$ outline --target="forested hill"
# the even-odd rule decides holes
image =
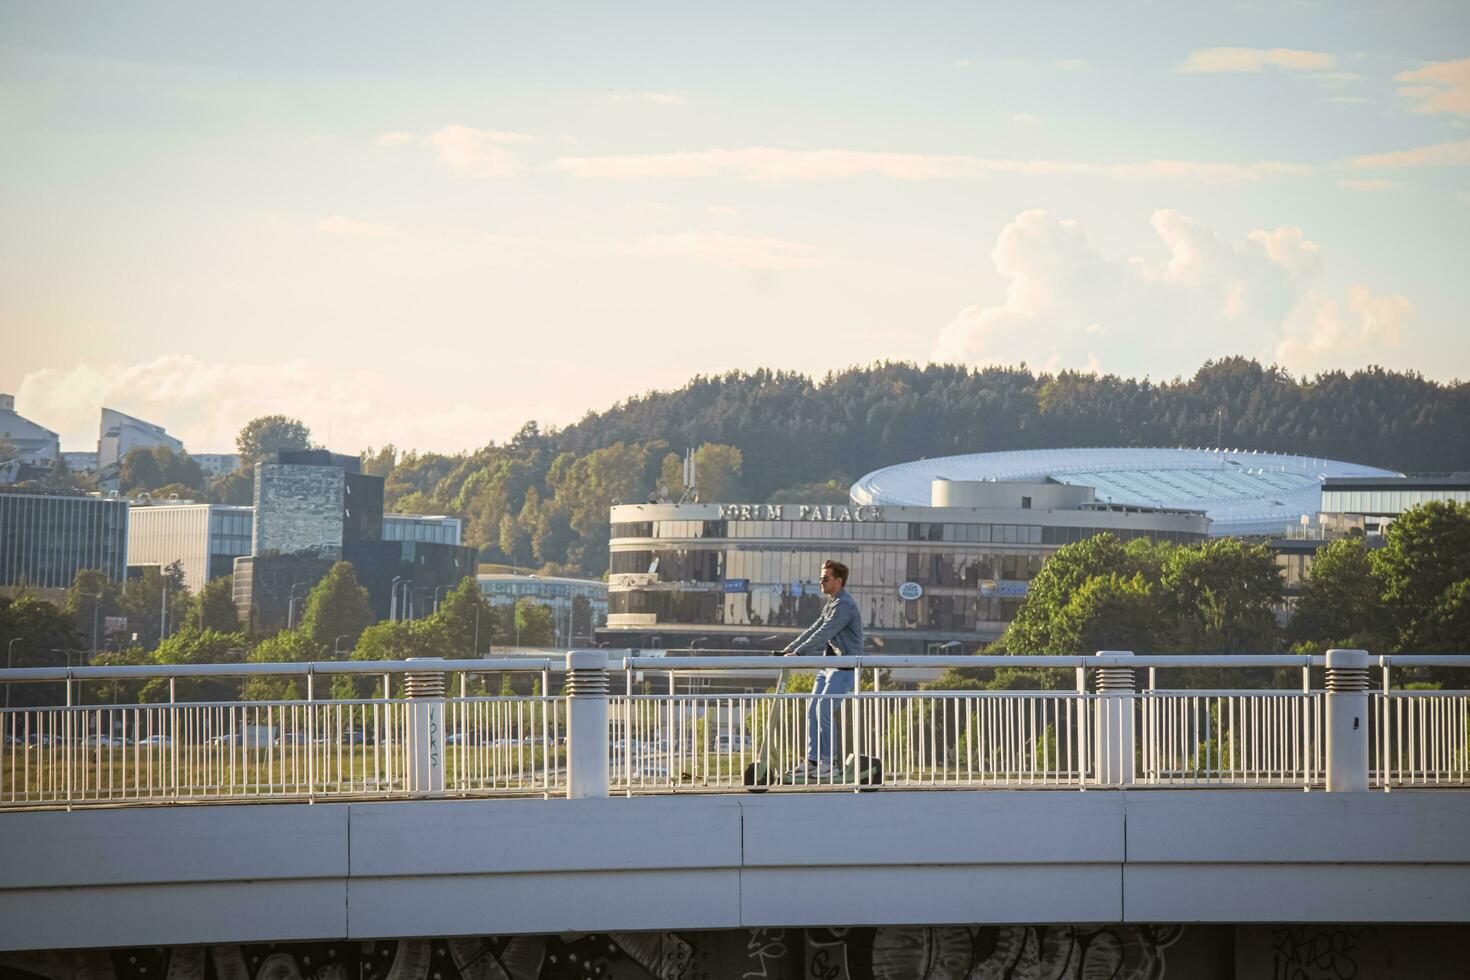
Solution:
[[[642,395],[550,433],[530,423],[509,443],[457,457],[408,454],[393,467],[391,451],[369,460],[369,470],[390,474],[389,497],[403,509],[442,508],[468,517],[471,542],[481,546],[487,559],[576,564],[595,574],[605,569],[606,502],[643,499],[671,471],[667,455],[710,443],[701,482],[707,500],[715,489],[753,502],[805,491],[839,494],[853,479],[881,466],[922,457],[1010,449],[1082,446],[1214,446],[1218,422],[1224,447],[1322,456],[1408,471],[1470,470],[1470,383],[1443,384],[1375,368],[1348,374],[1336,372],[1301,380],[1255,361],[1233,358],[1205,364],[1192,378],[1162,382],[1070,373],[1051,375],[1017,369],[883,364],[846,370],[818,381],[795,373],[762,371],[696,378],[680,390]]]

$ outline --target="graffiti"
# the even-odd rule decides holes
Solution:
[[[1165,975],[1165,948],[1178,940],[1184,928],[1117,925],[1104,927],[1061,926],[951,927],[894,927],[878,929],[873,944],[872,963],[874,980],[1089,980],[1094,977],[1112,980],[1157,980]]]
[[[774,964],[778,964],[787,956],[786,929],[751,929],[746,945],[747,961],[754,961],[754,966],[745,970],[742,974],[742,980],[769,980],[772,976],[771,969]]]
[[[1273,980],[1352,980],[1359,975],[1357,944],[1363,929],[1349,926],[1291,926],[1272,929]]]

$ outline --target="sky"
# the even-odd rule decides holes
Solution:
[[[695,375],[767,367],[821,374],[881,360],[1014,364],[1168,379],[1192,374],[1205,359],[1239,354],[1278,364],[1299,376],[1376,364],[1446,381],[1470,377],[1470,6],[1459,0],[1417,3],[544,3],[0,2],[0,392],[14,393],[20,413],[60,433],[64,450],[94,449],[102,404],[163,424],[194,452],[230,451],[238,428],[261,413],[292,414],[338,452],[384,445],[450,453],[504,440],[528,420],[560,426],[647,390],[677,388]]]

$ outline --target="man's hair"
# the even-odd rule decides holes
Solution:
[[[849,569],[845,564],[832,560],[826,560],[822,567],[825,569],[829,569],[834,576],[842,581],[845,587],[848,579]]]

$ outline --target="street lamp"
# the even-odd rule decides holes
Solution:
[[[414,610],[415,604],[412,597],[421,594],[429,594],[432,590],[428,587],[417,587],[412,590],[412,595],[408,603],[409,613],[409,618],[414,619]]]
[[[440,607],[440,590],[444,590],[446,594],[450,591],[452,591],[452,587],[447,585],[438,585],[434,591],[434,611],[436,615],[439,611]]]
[[[294,592],[298,587],[305,588],[307,587],[306,583],[294,583],[290,588],[288,592],[288,617],[287,630],[294,628],[294,605],[297,600],[304,597],[297,597]]]
[[[392,588],[390,608],[390,618],[396,621],[401,618],[406,619],[412,619],[408,608],[410,596],[409,590],[413,580],[399,576],[392,579]],[[400,607],[398,601],[398,593],[401,588],[404,594],[401,611],[404,615],[400,616]]]
[[[338,634],[334,640],[334,656],[340,659],[342,654],[348,651],[343,651],[340,647],[340,640],[345,637],[350,637],[352,634]]]
[[[7,671],[13,667],[13,645],[23,637],[15,637],[9,640],[7,647]],[[5,707],[8,711],[10,707],[10,691],[11,685],[8,679],[5,685]]]
[[[92,654],[95,655],[98,647],[98,623],[100,608],[100,600],[102,596],[102,591],[93,593],[91,592],[80,592],[79,595],[94,598],[94,607],[93,628],[91,650]]]
[[[88,652],[84,650],[75,650],[59,648],[51,648],[49,652],[56,652],[63,653],[66,658],[66,664],[69,669],[71,667],[70,654],[74,653],[78,653],[78,666],[82,666],[82,657]]]

